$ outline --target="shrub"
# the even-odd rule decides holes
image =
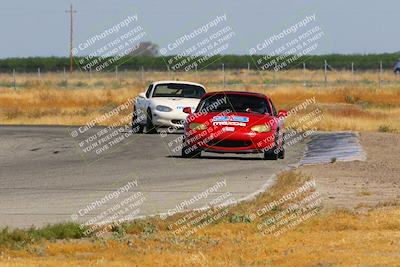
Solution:
[[[77,239],[85,237],[84,233],[87,228],[81,228],[79,224],[71,223],[58,223],[60,224],[48,225],[39,229],[32,227],[28,229],[17,229],[11,230],[7,227],[1,230],[0,231],[0,247],[12,248],[12,249],[25,247],[27,245],[43,240],[71,239]]]
[[[378,131],[381,132],[389,132],[393,133],[397,131],[396,130],[387,125],[381,125],[380,127],[379,125]]]
[[[250,223],[252,222],[249,216],[247,215],[242,215],[232,214],[234,215],[230,216],[229,221],[231,223]]]
[[[148,234],[152,234],[156,232],[157,230],[155,225],[151,223],[147,223],[144,228],[143,231],[143,233]]]
[[[11,109],[6,109],[5,114],[6,119],[10,120],[18,117],[22,115],[24,113],[18,108],[9,108]]]
[[[87,83],[80,81],[76,83],[75,86],[78,87],[86,87],[89,85]]]

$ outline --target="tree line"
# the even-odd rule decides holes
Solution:
[[[354,70],[379,70],[382,63],[382,69],[393,69],[394,65],[400,58],[400,53],[386,53],[384,54],[358,54],[348,55],[336,54],[322,55],[302,56],[290,61],[291,62],[281,69],[300,69],[304,67],[311,70],[324,69],[325,60],[328,65],[328,70],[347,70],[351,69],[353,64]],[[271,56],[255,55],[251,56],[247,55],[217,55],[206,59],[200,60],[195,69],[200,70],[204,69],[209,70],[222,69],[222,63],[225,69],[256,69],[261,70],[265,63],[274,60],[278,64],[287,60],[291,56]],[[184,70],[183,65],[176,68],[176,64],[186,59],[186,62],[192,62],[192,66],[189,70],[195,70],[193,63],[195,59],[188,57],[165,56],[165,57],[136,56],[121,58],[103,70],[109,71],[114,70],[116,65],[121,70],[172,70]],[[0,72],[11,72],[14,70],[20,72],[36,72],[39,68],[41,72],[60,71],[69,69],[69,57],[28,57],[26,58],[10,58],[0,59]],[[75,64],[74,68],[80,70],[84,70],[78,63],[82,58],[78,57],[74,59]],[[270,67],[265,69],[272,69]],[[102,60],[108,60],[103,58]]]

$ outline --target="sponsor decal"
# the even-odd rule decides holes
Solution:
[[[249,118],[248,117],[238,116],[232,116],[231,122],[232,121],[234,121],[246,123],[249,122]]]
[[[224,121],[228,121],[229,120],[229,116],[214,116],[212,120],[214,122]]]
[[[214,116],[212,120],[214,122],[224,122],[228,121],[235,122],[240,122],[245,123],[249,122],[249,118],[248,117],[240,116]]]
[[[246,123],[239,122],[235,121],[217,121],[212,123],[214,124],[212,125],[219,126],[236,126],[245,127],[246,125]]]
[[[182,109],[189,106],[177,106],[176,109],[179,110],[184,110]],[[191,107],[192,111],[196,110],[196,107]]]
[[[235,131],[235,127],[224,127],[223,130],[225,132],[234,132]]]

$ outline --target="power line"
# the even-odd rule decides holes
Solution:
[[[73,14],[77,12],[77,11],[73,9],[73,5],[71,3],[70,10],[65,10],[66,13],[70,13],[70,72],[74,71],[73,70],[73,59],[74,55],[73,50]]]

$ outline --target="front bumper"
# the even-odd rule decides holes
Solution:
[[[183,123],[186,118],[188,114],[181,112],[163,112],[155,110],[153,112],[152,110],[153,120],[153,124],[160,127],[166,127],[183,128]]]
[[[239,154],[252,153],[260,153],[266,150],[271,149],[275,146],[275,131],[271,131],[266,133],[242,132],[223,132],[219,134],[204,134],[206,131],[196,131],[189,137],[185,132],[186,138],[186,146],[190,146],[198,150],[201,150],[209,152],[222,153],[235,153]]]

